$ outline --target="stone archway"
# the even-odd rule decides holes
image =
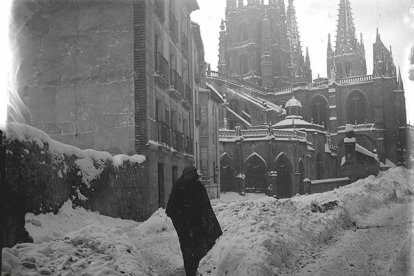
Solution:
[[[237,187],[235,187],[234,174],[233,168],[232,167],[232,163],[231,159],[228,154],[227,155],[226,153],[221,156],[220,161],[220,187],[221,192],[236,191],[238,191]]]
[[[320,95],[316,95],[312,100],[311,102],[312,116],[313,121],[315,124],[322,125],[326,128],[328,124],[328,117],[329,113],[328,102],[326,98],[324,96]]]
[[[288,157],[283,153],[280,153],[276,159],[275,164],[275,168],[277,172],[277,197],[280,198],[287,198],[292,196],[292,165]]]
[[[267,187],[267,173],[268,169],[267,165],[265,161],[261,156],[256,153],[254,153],[248,157],[245,162],[243,168],[243,173],[245,174],[246,192],[255,192],[259,191],[261,192],[265,192]]]

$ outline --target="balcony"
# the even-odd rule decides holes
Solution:
[[[184,98],[184,84],[183,84],[181,76],[173,69],[171,69],[170,78],[170,89],[169,89],[171,96],[175,98],[180,101],[181,100]]]
[[[170,31],[171,37],[174,43],[177,44],[178,42],[178,23],[174,15],[171,12],[170,17]]]
[[[193,139],[189,137],[184,137],[186,138],[185,141],[185,145],[184,152],[185,152],[192,155],[194,154],[193,147]]]
[[[158,122],[158,142],[162,143],[168,146],[172,146],[171,141],[171,131],[169,127],[166,123],[162,122]]]
[[[175,149],[180,152],[183,152],[184,148],[184,135],[178,131],[176,130],[172,130],[173,136],[173,145],[174,149]]]
[[[155,64],[155,72],[154,74],[155,82],[163,88],[167,88],[169,84],[170,75],[169,64],[167,60],[165,58],[161,53],[157,52]]]
[[[183,32],[182,34],[181,47],[183,55],[186,58],[188,58],[189,50],[189,45],[188,47],[189,42],[187,37]]]
[[[201,121],[201,108],[199,104],[196,104],[195,109],[195,115],[194,113],[195,121],[196,125],[199,125]]]
[[[192,105],[192,91],[191,87],[187,84],[185,84],[184,87],[185,92],[184,94],[184,98],[182,102],[183,107],[187,109],[188,110],[190,110]]]

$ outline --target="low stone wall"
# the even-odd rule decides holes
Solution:
[[[205,185],[205,187],[207,191],[208,195],[210,199],[218,199],[220,196],[220,189],[219,184],[208,184],[210,185]]]
[[[347,177],[343,178],[337,178],[318,180],[312,180],[311,183],[311,192],[312,194],[316,193],[320,193],[330,191],[345,185],[347,185],[351,183],[350,179]]]
[[[148,207],[149,193],[147,182],[148,177],[147,162],[134,162],[123,156],[125,160],[115,162],[115,159],[94,159],[93,154],[80,158],[74,154],[57,154],[48,148],[51,144],[30,140],[7,139],[6,144],[6,183],[4,184],[3,203],[6,213],[3,222],[5,240],[3,246],[11,246],[24,240],[27,233],[21,233],[24,229],[24,219],[25,213],[30,212],[37,214],[51,212],[57,213],[64,202],[70,199],[75,206],[80,206],[93,211],[97,211],[101,214],[125,219],[144,220],[151,215]],[[94,152],[95,155],[104,154],[108,153]],[[81,152],[88,152],[73,148]]]

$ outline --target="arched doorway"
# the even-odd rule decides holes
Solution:
[[[365,96],[361,91],[353,90],[349,95],[347,99],[347,122],[351,124],[362,124],[366,122],[366,109],[367,101]]]
[[[232,167],[232,163],[230,158],[227,154],[223,154],[220,159],[220,188],[221,192],[236,191],[237,191],[234,181],[234,173]]]
[[[291,197],[292,195],[292,165],[290,161],[287,156],[283,153],[282,153],[276,158],[275,165],[275,169],[277,172],[277,189],[276,193],[278,198],[284,198]]]
[[[328,112],[329,114],[328,107],[328,103],[326,98],[321,95],[318,95],[313,98],[311,103],[312,113],[312,118],[314,123],[316,124],[323,125],[326,129],[328,122]]]
[[[299,174],[300,172],[299,179],[299,192],[301,195],[305,193],[304,184],[303,180],[305,179],[305,166],[302,158],[301,160],[300,158],[299,163]]]
[[[243,169],[245,175],[246,187],[246,192],[265,192],[267,187],[267,173],[268,169],[265,161],[262,157],[255,153],[254,153],[249,157],[247,158],[244,164]]]

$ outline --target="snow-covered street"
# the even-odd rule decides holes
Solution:
[[[411,196],[400,200],[392,201],[379,208],[360,216],[355,220],[355,224],[342,232],[337,233],[327,244],[321,244],[320,248],[313,254],[300,260],[295,267],[285,269],[282,274],[291,275],[394,275],[413,275],[414,271],[406,267],[411,263],[406,263],[401,266],[397,264],[400,260],[400,258],[407,259],[410,255],[412,251],[402,252],[403,247],[410,237],[413,230],[412,218],[413,197]]]
[[[410,263],[411,245],[407,237],[412,230],[412,218],[411,209],[414,189],[413,172],[402,168],[395,168],[376,177],[371,177],[330,192],[278,200],[259,194],[247,194],[245,198],[234,193],[223,194],[220,200],[213,200],[212,204],[224,233],[210,252],[200,263],[199,270],[203,275],[289,275],[293,273],[301,275],[387,275],[388,271],[404,271],[404,264]],[[35,244],[19,244],[12,248],[3,249],[3,275],[184,275],[182,258],[177,237],[171,222],[166,216],[163,209],[159,209],[147,220],[141,223],[107,217],[79,208],[73,209],[69,200],[56,215],[52,213],[41,215],[26,214],[26,227],[34,239]]]

